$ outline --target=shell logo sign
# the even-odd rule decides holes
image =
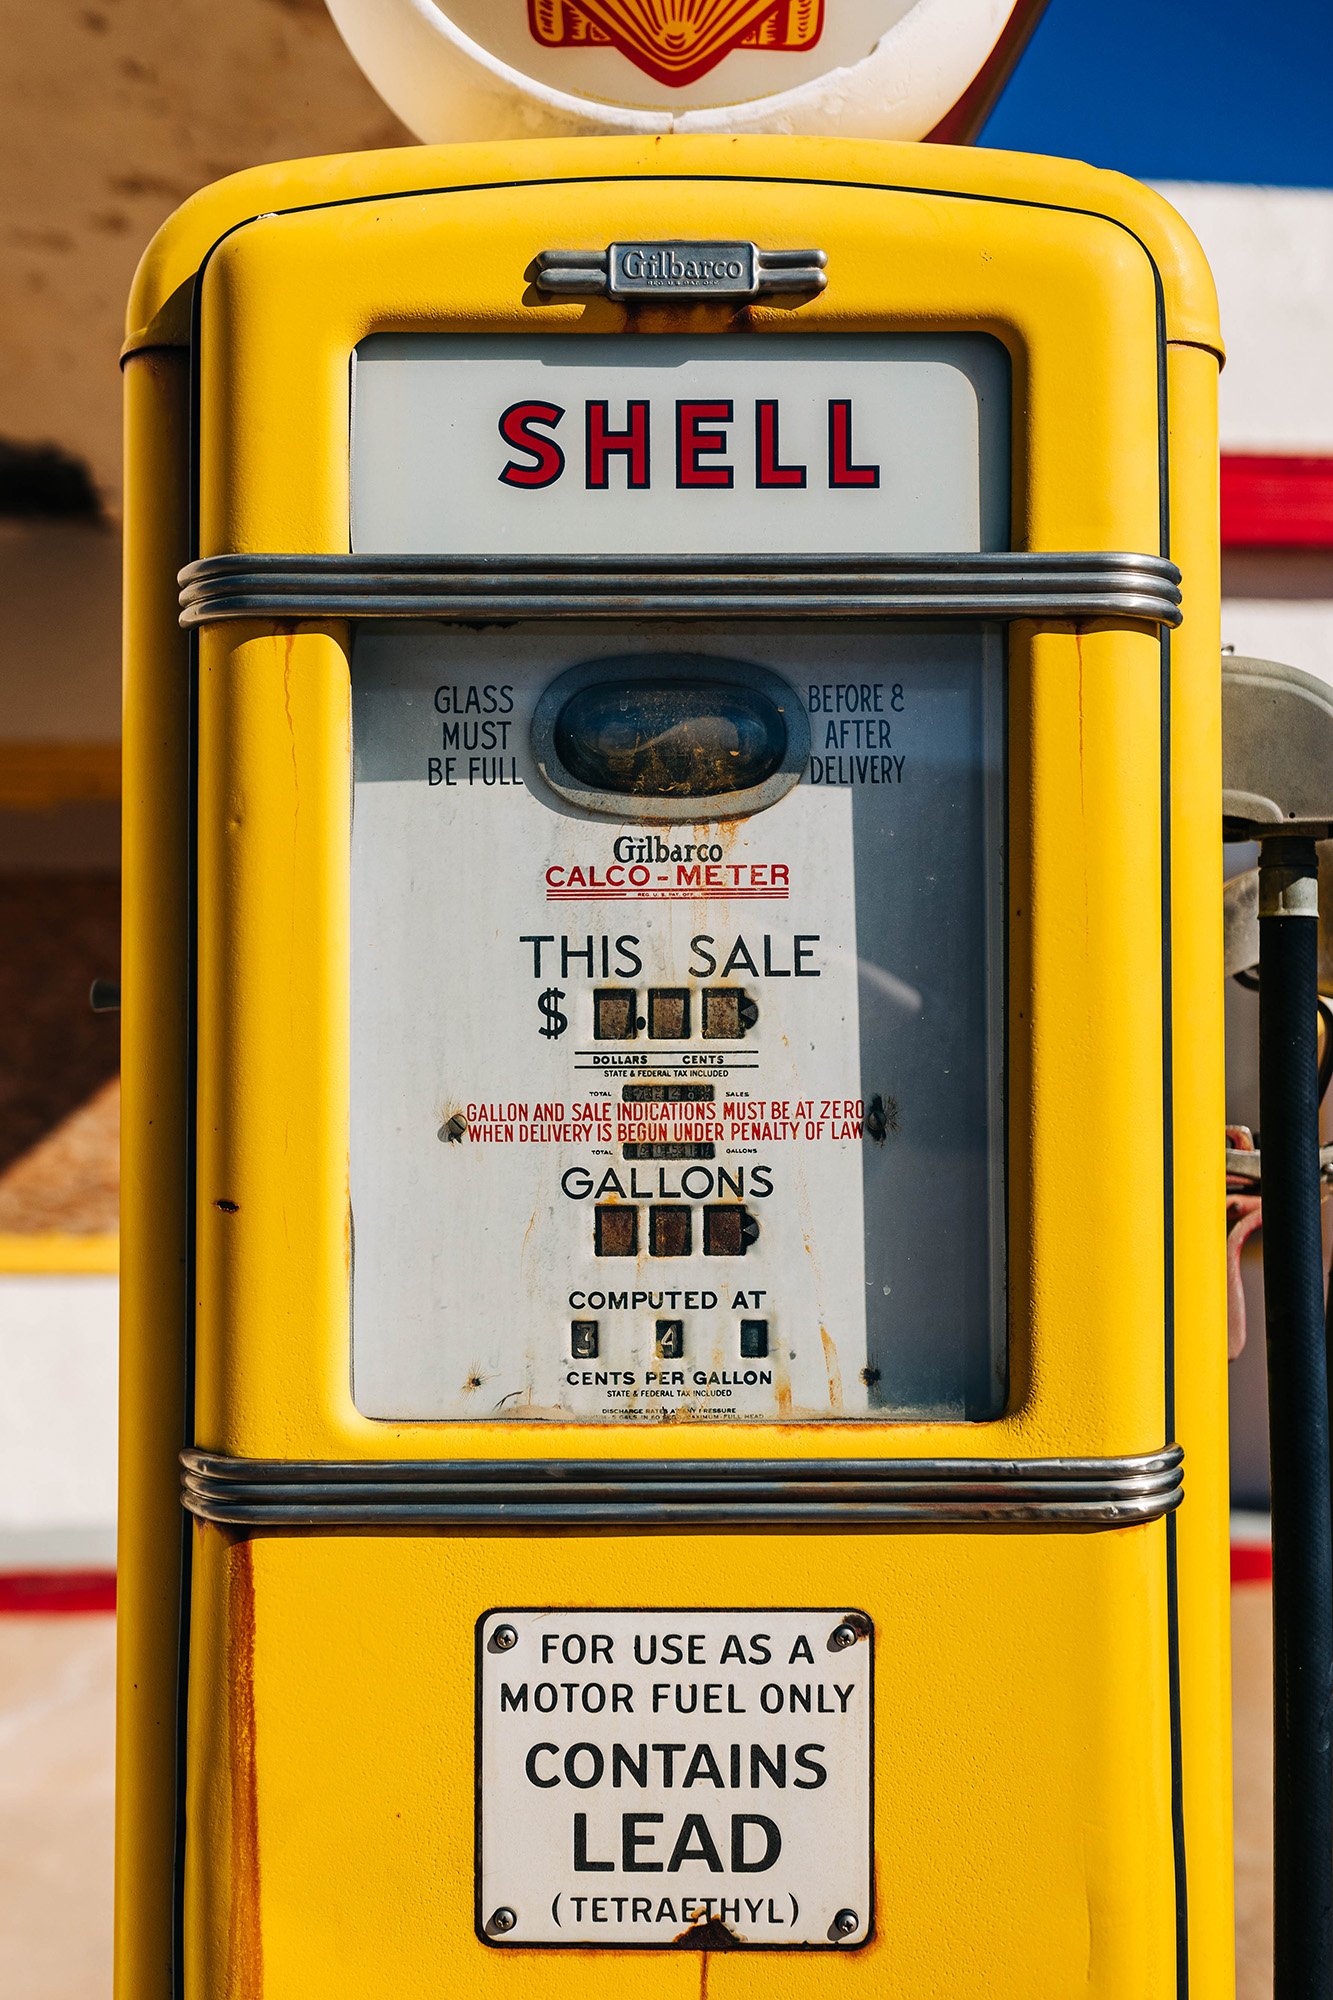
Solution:
[[[664,132],[777,133],[874,138],[966,140],[973,136],[1023,48],[1046,0],[326,0],[335,23],[369,81],[408,127],[426,142]]]
[[[736,48],[761,48],[769,52],[811,49],[820,40],[824,19],[824,0],[702,0],[561,0],[529,0],[529,22],[535,41],[550,48],[610,43],[648,76],[669,87],[681,87],[702,77]]]

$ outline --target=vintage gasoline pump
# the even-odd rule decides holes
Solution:
[[[120,2000],[737,1995],[1138,1999],[1230,1993],[1215,296],[1189,232],[1146,190],[1078,165],[907,144],[677,135],[405,149],[244,173],[190,200],[147,253],[129,319],[125,1355],[119,1932]]]

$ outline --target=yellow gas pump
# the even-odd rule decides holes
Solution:
[[[1161,201],[1123,179],[1064,163],[891,144],[675,137],[410,150],[258,169],[194,197],[153,243],[135,286],[128,339],[127,918],[118,1990],[124,1999],[606,1992],[933,1996],[1223,1996],[1231,1991],[1222,1157],[1215,297],[1197,246]]]

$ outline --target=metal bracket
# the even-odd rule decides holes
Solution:
[[[1287,834],[1323,840],[1333,832],[1333,689],[1319,678],[1282,663],[1225,653],[1222,658],[1223,778],[1222,812],[1226,839],[1255,839]]]
[[[538,290],[555,296],[603,296],[624,301],[673,301],[752,300],[765,293],[816,294],[827,286],[826,253],[817,249],[763,250],[750,241],[679,240],[613,242],[605,251],[553,249],[537,254],[533,279]]]

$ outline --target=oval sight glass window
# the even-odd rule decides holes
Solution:
[[[745,791],[760,785],[781,768],[788,746],[787,724],[781,709],[758,688],[733,681],[646,677],[628,682],[594,682],[569,697],[554,720],[554,747],[565,769],[592,790],[643,799],[705,798]]]

